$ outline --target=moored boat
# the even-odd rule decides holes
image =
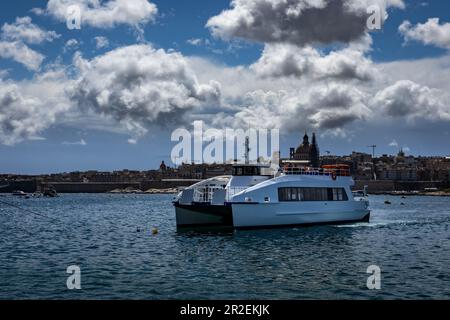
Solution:
[[[254,164],[234,164],[232,175],[213,178],[202,181],[180,192],[174,202],[178,229],[208,227],[225,227],[237,229],[279,227],[319,224],[330,224],[368,221],[370,216],[369,205],[365,195],[354,197],[350,188],[354,183],[348,167],[340,165],[317,168],[288,166],[270,173],[268,165]]]
[[[42,194],[45,197],[58,197],[58,194],[56,190],[53,186],[49,185],[44,188]]]
[[[27,196],[27,193],[23,192],[25,191],[18,190],[16,190],[12,192],[13,197],[14,196],[18,196],[23,197]]]

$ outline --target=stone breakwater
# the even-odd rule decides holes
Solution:
[[[126,189],[115,189],[108,192],[108,193],[117,194],[175,194],[179,191],[175,188],[158,189],[152,188],[145,191],[138,189],[128,188],[124,188]]]

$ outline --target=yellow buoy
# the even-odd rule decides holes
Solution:
[[[152,231],[152,235],[154,235],[158,234],[158,229],[157,228],[153,228]]]

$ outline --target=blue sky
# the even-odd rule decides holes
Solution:
[[[446,23],[450,22],[450,3],[446,1],[404,1],[404,8],[388,8],[389,17],[381,30],[369,33],[373,45],[361,51],[363,62],[381,70],[383,78],[387,72],[389,77],[374,84],[345,79],[345,85],[364,93],[368,110],[366,115],[359,101],[345,112],[359,115],[353,120],[331,128],[318,118],[332,116],[329,108],[306,121],[308,108],[292,115],[290,121],[280,114],[281,150],[283,155],[287,155],[289,147],[298,145],[305,129],[318,132],[320,150],[338,154],[347,154],[354,150],[369,152],[368,145],[378,144],[377,153],[396,153],[402,145],[414,155],[450,155],[448,94],[445,90],[450,77],[439,65],[449,66],[450,60],[445,42]],[[1,85],[7,83],[19,91],[25,102],[33,98],[33,90],[28,87],[49,70],[57,70],[64,74],[58,82],[67,81],[67,89],[74,84],[70,81],[82,81],[81,70],[74,71],[74,55],[79,54],[85,62],[91,62],[115,50],[136,45],[151,46],[154,50],[163,49],[165,53],[176,52],[186,61],[187,68],[192,69],[200,85],[208,85],[210,80],[218,81],[222,89],[221,98],[225,115],[230,115],[229,121],[220,125],[225,126],[236,123],[233,119],[241,116],[240,110],[260,111],[260,101],[242,101],[241,97],[250,92],[260,92],[256,84],[246,90],[247,83],[242,83],[242,92],[236,93],[228,88],[236,84],[227,73],[243,67],[247,75],[261,82],[261,90],[267,93],[273,84],[273,91],[285,90],[282,84],[292,78],[282,76],[258,77],[257,67],[249,67],[261,60],[264,50],[276,44],[245,35],[231,34],[228,39],[215,35],[206,25],[210,18],[220,15],[223,10],[230,9],[230,1],[221,0],[177,1],[173,0],[151,1],[159,10],[151,20],[138,24],[144,32],[144,39],[138,37],[137,28],[130,23],[117,23],[112,27],[100,27],[86,24],[79,30],[68,30],[65,22],[50,12],[36,14],[32,8],[46,9],[47,4],[45,0],[31,1],[2,1],[0,13],[0,26],[14,23],[17,17],[30,17],[34,25],[46,31],[55,31],[59,36],[51,41],[36,43],[24,43],[31,49],[46,57],[35,71],[0,52],[0,70],[6,71]],[[146,132],[138,135],[137,143],[129,143],[136,138],[136,132],[119,131],[110,120],[97,126],[84,124],[79,118],[88,110],[79,110],[81,102],[67,110],[55,112],[55,117],[43,120],[44,124],[34,131],[21,129],[17,137],[0,141],[0,173],[40,173],[96,169],[100,170],[135,169],[143,170],[155,168],[163,160],[170,162],[169,155],[174,143],[170,141],[170,133],[181,124],[165,126],[147,119],[142,120],[135,118],[139,110],[119,120],[117,126],[143,125]],[[302,98],[306,86],[314,93],[334,85],[337,89],[344,83],[340,80],[321,78],[310,88],[307,74],[298,79],[298,88],[288,89],[289,101]],[[431,18],[439,18],[444,39],[423,39],[424,35],[414,31],[417,24],[424,24]],[[312,44],[284,43],[279,46],[299,46],[298,59],[302,54],[302,49],[310,45],[325,58],[329,53],[350,45],[346,43]],[[407,91],[410,96],[400,98],[419,105],[411,111],[391,102],[395,90],[404,95],[406,83],[397,83],[404,80],[413,81],[416,86]],[[399,26],[406,20],[410,21],[410,39],[406,42],[407,35],[399,31]],[[200,107],[221,110],[217,103],[199,99]],[[95,36],[108,39],[108,46],[96,48]],[[0,109],[9,118],[14,111],[5,108],[23,109],[15,104]],[[430,66],[442,71],[435,79],[425,71]],[[222,116],[211,111],[211,116],[205,118],[215,124]],[[69,50],[66,45],[71,38],[77,40],[78,46]],[[49,103],[39,95],[40,109],[49,107]],[[114,120],[128,111],[121,110],[110,114]],[[425,116],[418,111],[421,103],[427,104]],[[435,92],[442,92],[442,99],[434,102]],[[417,75],[411,76],[411,66],[418,69]],[[16,41],[3,34],[4,42]],[[103,109],[92,113],[108,114],[108,110]],[[7,119],[0,126],[7,128]],[[0,134],[9,135],[5,128]],[[411,61],[411,65],[405,65],[403,61]],[[186,114],[192,116],[190,106]],[[188,122],[181,125],[190,129]],[[20,121],[30,120],[19,116]],[[269,105],[266,112],[273,112]]]

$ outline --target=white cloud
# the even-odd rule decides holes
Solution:
[[[335,84],[328,86],[314,86],[306,90],[300,95],[293,92],[279,91],[275,92],[271,91],[255,91],[247,94],[244,99],[243,104],[245,107],[234,116],[240,121],[240,125],[244,127],[246,123],[252,124],[262,128],[282,128],[288,131],[298,131],[298,128],[319,128],[324,131],[330,129],[342,128],[351,123],[358,120],[363,120],[371,116],[371,112],[365,103],[366,96],[358,90],[350,86]]]
[[[80,146],[86,146],[87,144],[87,142],[83,139],[79,140],[81,141],[69,142],[66,141],[61,144],[65,145]]]
[[[68,83],[62,71],[48,71],[30,80],[17,82],[0,80],[0,143],[8,145],[12,145],[27,139],[36,139],[39,135],[42,132],[57,121],[57,117],[62,114],[70,108],[70,104],[65,94],[65,85]]]
[[[111,28],[117,25],[124,25],[137,26],[141,24],[145,24],[154,20],[158,11],[156,5],[146,0],[110,0],[106,1],[96,0],[49,0],[46,8],[46,12],[62,22],[66,22],[67,8],[71,5],[78,5],[81,11],[81,24],[99,28]]]
[[[394,139],[395,140],[391,140],[393,141],[389,143],[389,146],[393,147],[398,148],[399,146],[398,142]]]
[[[0,80],[5,78],[9,75],[9,71],[8,70],[4,70],[0,69]]]
[[[331,44],[337,42],[347,43],[361,39],[367,34],[366,25],[368,16],[367,9],[370,5],[378,5],[381,9],[382,17],[387,17],[387,8],[393,7],[404,8],[404,3],[400,0],[389,1],[379,0],[361,0],[357,1],[345,0],[335,0],[331,1],[321,0],[232,0],[230,9],[222,11],[219,15],[210,18],[207,24],[214,36],[226,39],[237,38],[266,43],[289,43],[301,46],[312,44]]]
[[[404,36],[406,41],[418,41],[424,44],[428,45],[432,45],[443,48],[450,49],[450,23],[446,23],[440,24],[439,18],[430,18],[426,23],[422,24],[412,25],[409,21],[405,21],[399,26],[399,30]]]
[[[351,48],[347,48],[331,52],[325,55],[320,53],[318,50],[308,46],[301,48],[293,45],[285,44],[271,44],[265,46],[263,53],[259,60],[250,67],[260,76],[279,77],[284,76],[307,77],[314,79],[323,79],[352,80],[369,81],[378,77],[378,71],[370,60],[364,56],[362,52]]]
[[[2,33],[2,37],[4,40],[15,41],[21,41],[26,43],[35,44],[39,44],[45,41],[49,41],[50,42],[60,37],[60,35],[53,31],[47,31],[43,29],[32,23],[32,19],[29,17],[17,17],[14,23],[12,24],[5,23],[1,29]]]
[[[382,85],[387,86],[398,81],[407,79],[420,84],[433,88],[439,89],[446,92],[450,86],[450,54],[449,54],[438,57],[413,60],[400,60],[384,63],[377,64],[377,66],[385,77]]]
[[[200,46],[203,42],[203,40],[199,38],[194,38],[192,39],[188,39],[186,42],[191,45],[196,46]]]
[[[4,83],[2,80],[0,88],[0,142],[7,145],[11,145],[24,139],[25,137],[33,135],[44,127],[35,123],[32,115],[38,111],[39,103],[36,99],[31,98],[27,99],[20,93],[19,89],[16,85]]]
[[[200,111],[204,105],[220,104],[220,86],[215,82],[204,84],[199,83],[195,74],[189,67],[184,57],[178,53],[168,53],[162,49],[158,50],[149,45],[134,45],[114,50],[90,60],[85,60],[79,55],[75,56],[74,63],[78,70],[77,80],[70,90],[71,99],[82,109],[87,108],[93,110],[97,113],[114,119],[138,137],[146,133],[149,127],[153,125],[166,126],[170,124],[183,123],[187,121],[189,110],[189,116],[195,116],[195,110]]]
[[[387,115],[396,118],[404,118],[409,121],[422,120],[426,119],[433,121],[437,121],[441,120],[450,121],[450,100],[446,99],[445,93],[440,90],[421,85],[409,80],[402,80],[378,92],[375,96],[372,102],[373,106],[380,108]]]
[[[109,46],[109,41],[106,37],[100,36],[98,36],[94,38],[97,50],[98,49],[100,49],[105,48]]]
[[[68,51],[76,49],[79,45],[80,43],[75,39],[69,39],[65,44],[63,50],[64,52],[68,52]]]
[[[38,16],[44,15],[45,14],[45,10],[41,8],[33,8],[29,11],[31,12]]]
[[[12,42],[4,41],[0,41],[0,58],[11,59],[17,62],[22,64],[30,70],[37,71],[42,63],[45,57],[41,54],[28,47],[28,46],[21,42],[14,41]]]
[[[16,18],[16,21],[12,24],[6,23],[2,26],[0,36],[0,58],[11,59],[23,65],[30,70],[37,71],[40,67],[45,57],[40,53],[30,48],[24,43],[39,44],[45,41],[52,41],[60,36],[55,31],[46,31],[33,24],[30,17],[23,17],[21,18]]]

